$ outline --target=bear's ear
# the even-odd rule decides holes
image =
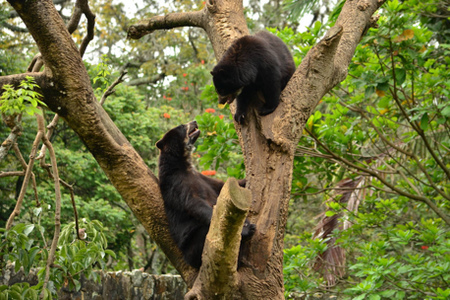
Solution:
[[[160,140],[155,144],[158,149],[162,150],[163,146],[163,139]]]
[[[215,72],[214,71],[210,71],[210,73],[213,77],[215,74]]]

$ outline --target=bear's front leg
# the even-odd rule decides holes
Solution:
[[[246,122],[249,105],[256,92],[252,87],[248,86],[243,88],[242,92],[238,96],[236,99],[237,107],[236,112],[234,117],[235,121],[241,125],[242,125]]]

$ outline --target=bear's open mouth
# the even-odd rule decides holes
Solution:
[[[189,134],[189,137],[192,138],[195,136],[200,134],[200,130],[197,128],[193,128]]]
[[[196,122],[197,121],[193,121],[189,123],[188,124],[188,136],[190,140],[191,143],[194,143],[199,136],[200,134],[200,129],[199,131],[198,126]]]

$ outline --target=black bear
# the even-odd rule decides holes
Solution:
[[[200,134],[196,121],[181,125],[168,131],[155,145],[160,149],[159,166],[159,183],[169,224],[169,229],[173,239],[181,251],[187,263],[196,268],[200,267],[203,248],[207,232],[208,232],[214,206],[224,183],[220,180],[208,177],[196,171],[191,162],[191,157],[194,144]],[[246,219],[242,233],[243,241],[249,238],[255,233],[255,225],[249,223]],[[245,186],[245,179],[239,181],[240,186]]]
[[[264,31],[261,31],[252,36],[244,36],[236,40],[227,50],[221,59],[211,72],[216,90],[219,96],[219,103],[232,103],[237,96],[237,109],[234,119],[240,124],[244,124],[249,106],[257,108],[260,115],[266,115],[271,113],[278,107],[280,95],[295,71],[295,64],[292,56],[287,47],[279,37]]]

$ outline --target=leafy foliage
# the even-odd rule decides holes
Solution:
[[[3,85],[4,92],[2,94],[0,98],[0,112],[6,115],[10,115],[19,114],[24,112],[30,115],[34,115],[36,113],[40,113],[40,110],[36,107],[40,106],[47,107],[39,98],[43,96],[34,90],[40,87],[35,83],[34,77],[26,76],[26,80],[24,80],[19,84],[19,88],[17,89],[10,85],[9,84]]]
[[[76,239],[74,222],[67,224],[62,230],[54,263],[55,267],[51,268],[51,277],[45,299],[51,299],[61,287],[78,290],[80,289],[80,275],[90,279],[99,280],[99,276],[92,268],[98,264],[103,270],[108,256],[115,257],[114,251],[107,250],[107,243],[103,226],[99,221],[89,221],[84,219],[82,225],[86,236],[84,240]],[[42,284],[45,273],[45,265],[48,255],[48,249],[39,242],[40,237],[44,237],[45,228],[38,224],[27,224],[19,223],[7,231],[0,229],[3,233],[1,237],[0,254],[3,258],[2,265],[8,260],[14,261],[16,273],[22,267],[26,276],[30,271],[32,267],[41,267],[38,276],[40,281],[38,285],[31,287],[27,284],[15,284],[9,287],[4,286],[0,287],[0,299],[15,299],[19,296],[26,299],[36,299],[37,291],[42,288]],[[41,209],[34,209],[37,215],[41,214]]]
[[[448,45],[436,43],[433,39],[434,34],[417,12],[418,2],[402,2],[388,1],[382,10],[378,28],[370,30],[358,47],[347,79],[324,98],[318,109],[307,122],[305,135],[299,145],[294,168],[293,194],[296,207],[302,207],[300,200],[322,202],[317,192],[324,192],[324,199],[338,182],[346,178],[351,179],[362,173],[366,178],[359,207],[356,211],[336,199],[328,205],[327,216],[340,214],[342,223],[352,224],[348,229],[337,228],[323,243],[332,237],[337,238],[336,244],[347,252],[347,276],[340,279],[337,285],[328,287],[328,292],[336,294],[341,299],[446,299],[450,293],[449,289],[448,222],[444,219],[450,209],[449,202],[450,180],[448,171],[449,127],[449,94]],[[310,252],[323,253],[326,249],[318,250],[314,240],[303,239],[301,245],[286,250],[285,263],[286,296],[311,295],[328,286],[321,274],[309,272],[316,260]],[[287,235],[288,244],[293,242],[294,236]],[[297,251],[297,256],[291,256],[293,251]]]

